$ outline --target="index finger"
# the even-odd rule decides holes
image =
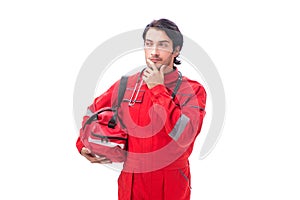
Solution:
[[[153,63],[148,57],[147,60],[147,64],[151,65],[147,67],[154,69],[155,67],[156,69],[155,63],[154,65],[154,61]]]

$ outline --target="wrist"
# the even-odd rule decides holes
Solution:
[[[158,85],[164,85],[161,83],[148,83],[147,85],[149,89],[153,89],[152,88]]]

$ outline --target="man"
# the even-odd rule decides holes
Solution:
[[[128,141],[127,158],[118,180],[119,191],[118,195],[120,200],[189,200],[191,191],[190,172],[188,158],[192,151],[195,139],[200,132],[205,114],[206,92],[201,84],[186,77],[182,76],[175,65],[181,64],[178,57],[183,44],[183,37],[176,24],[169,20],[165,19],[161,19],[153,21],[147,25],[143,33],[145,57],[147,66],[144,70],[129,77],[123,101],[119,110],[119,116],[128,131]],[[89,108],[89,112],[94,112],[103,107],[110,106],[112,102],[116,99],[116,92],[120,82],[116,81],[106,92],[95,99],[93,104]],[[87,148],[86,149],[78,137],[76,145],[80,153],[92,163],[110,163],[111,161],[104,157],[95,157]]]

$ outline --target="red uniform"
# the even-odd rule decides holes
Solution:
[[[139,86],[140,72],[134,75],[129,77],[125,94],[119,111],[119,115],[128,131],[128,150],[127,159],[124,163],[124,167],[118,180],[119,192],[119,200],[189,200],[191,187],[190,176],[190,171],[188,159],[192,151],[195,140],[201,129],[205,112],[206,92],[202,85],[197,82],[184,77],[174,100],[171,95],[177,83],[179,74],[177,69],[170,73],[164,75],[164,85],[158,85],[150,89],[143,83]],[[93,104],[88,108],[92,113],[102,107],[110,106],[117,96],[118,81],[102,95],[95,99]],[[79,152],[83,146],[79,138],[77,141],[77,147]]]

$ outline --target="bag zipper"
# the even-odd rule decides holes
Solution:
[[[107,140],[112,139],[115,140],[113,139],[118,140],[127,140],[127,138],[119,137],[111,136],[107,136],[96,134],[93,132],[91,132],[91,135],[101,139],[102,140],[109,141]]]

